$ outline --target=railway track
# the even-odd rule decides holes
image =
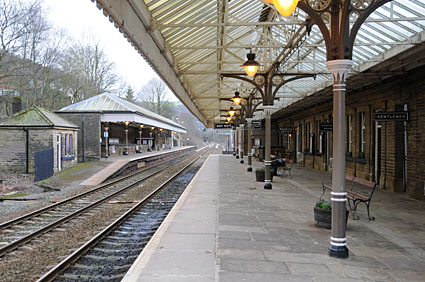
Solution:
[[[37,280],[37,282],[56,281],[120,281],[140,253],[152,237],[200,167],[199,158],[216,148],[209,148],[209,150],[204,152],[167,180],[156,188],[142,200],[132,207],[116,220],[77,250]],[[192,166],[198,162],[196,166]]]
[[[177,162],[181,161],[190,156],[184,155],[145,170],[121,177],[83,193],[51,205],[15,219],[0,224],[0,257],[20,247],[43,234],[60,226],[94,209],[102,204],[107,202],[131,188],[136,186],[163,171]]]

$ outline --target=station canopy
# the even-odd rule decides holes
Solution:
[[[316,78],[306,78],[290,82],[279,90],[275,104],[282,108],[332,85],[332,78],[326,66],[326,49],[324,40],[317,26],[308,27],[307,14],[297,8],[291,16],[286,18],[280,15],[273,6],[261,0],[119,0],[96,0],[97,5],[110,20],[164,80],[170,88],[197,118],[207,126],[212,127],[214,123],[223,122],[223,116],[232,104],[228,99],[238,90],[244,98],[254,90],[252,84],[224,76],[222,74],[233,74],[244,75],[241,65],[246,61],[246,55],[251,51],[256,54],[256,59],[261,65],[259,72],[267,70],[277,59],[282,62],[277,72],[283,75],[275,79],[278,80],[294,74],[317,74]],[[355,65],[348,76],[363,76],[367,79],[359,80],[359,84],[365,85],[402,72],[406,72],[424,63],[425,53],[424,49],[425,5],[424,0],[394,0],[386,3],[371,14],[358,32],[353,51],[353,61]],[[382,65],[388,60],[412,49],[418,50],[406,60],[398,60],[391,65]],[[374,0],[349,0],[354,5],[370,5]],[[319,2],[323,5],[331,0],[304,0],[310,3]],[[357,16],[353,13],[351,21]]]
[[[143,124],[181,133],[187,133],[186,128],[175,122],[162,116],[152,112],[137,105],[129,102],[114,95],[108,93],[104,93],[65,107],[59,110],[59,112],[88,113],[101,113],[101,122],[131,122],[129,123]]]

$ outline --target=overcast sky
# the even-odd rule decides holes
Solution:
[[[70,36],[76,39],[80,38],[84,35],[93,36],[101,43],[109,59],[115,63],[117,73],[129,84],[137,91],[150,79],[158,76],[151,68],[119,32],[114,26],[90,0],[44,0],[44,5],[48,10],[48,17],[54,26],[67,30]],[[170,98],[177,100],[171,93]]]

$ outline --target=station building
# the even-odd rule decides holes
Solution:
[[[104,93],[65,107],[56,112],[61,117],[79,126],[80,130],[80,134],[78,140],[78,161],[96,160],[113,155],[124,155],[140,153],[144,151],[159,150],[181,145],[182,134],[186,134],[186,129],[181,125],[166,118],[111,94]]]
[[[8,119],[0,123],[0,138],[1,142],[0,151],[0,169],[14,171],[22,173],[34,173],[36,170],[36,165],[40,169],[47,169],[48,166],[51,173],[73,165],[77,162],[78,154],[77,150],[78,126],[65,120],[57,115],[39,107],[31,107],[14,115]]]

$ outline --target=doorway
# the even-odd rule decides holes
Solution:
[[[57,170],[58,172],[61,171],[61,134],[57,134],[57,145],[56,143],[57,147],[56,149],[57,153]]]
[[[381,122],[375,122],[375,158],[374,162],[375,172],[375,182],[378,186],[380,184],[381,164],[381,131],[382,127],[380,123]]]

